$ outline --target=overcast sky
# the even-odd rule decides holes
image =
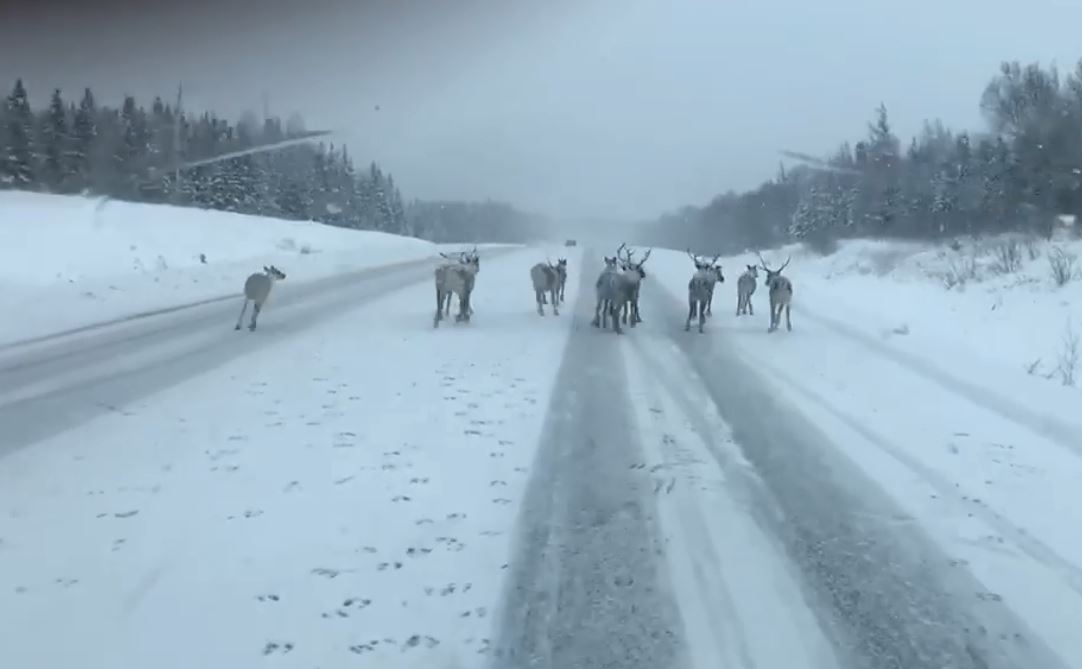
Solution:
[[[157,0],[12,3],[5,0],[0,11],[0,85],[22,75],[38,103],[57,85],[73,96],[90,84],[103,100],[115,102],[124,93],[171,96],[182,79],[188,102],[235,119],[245,109],[259,110],[266,91],[273,114],[303,113],[310,127],[334,128],[359,162],[376,160],[392,172],[407,197],[499,199],[555,215],[642,219],[687,204],[702,204],[724,190],[749,188],[774,175],[783,148],[821,155],[831,153],[840,141],[860,137],[877,104],[884,101],[903,140],[918,130],[923,119],[938,117],[953,127],[980,128],[979,95],[1002,59],[1056,63],[1068,71],[1081,56],[1082,2],[1071,0],[746,0],[304,0],[188,0],[170,5]]]

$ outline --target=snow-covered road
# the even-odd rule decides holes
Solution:
[[[683,332],[686,259],[656,251],[643,293],[643,324],[621,337],[589,327],[600,250],[568,251],[571,276],[560,317],[534,312],[527,268],[547,252],[528,249],[484,253],[471,323],[431,329],[431,260],[276,289],[255,333],[232,331],[240,302],[215,303],[0,352],[0,666],[124,669],[217,666],[345,667],[647,667],[984,668],[1081,666],[1079,566],[1066,523],[996,506],[995,487],[976,503],[960,495],[951,476],[993,476],[935,450],[914,451],[896,437],[943,438],[936,430],[953,429],[956,442],[1036,444],[1067,480],[1082,468],[1062,439],[1070,424],[1026,424],[836,331],[838,326],[794,308],[794,333],[765,334],[765,316],[733,321],[727,283],[705,336]],[[933,493],[929,499],[907,497],[921,485]]]

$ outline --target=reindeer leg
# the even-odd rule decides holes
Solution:
[[[257,320],[258,316],[261,311],[261,305],[258,303],[253,301],[253,311],[249,328],[250,331],[255,331],[257,327]]]
[[[749,315],[754,316],[754,311],[751,299],[751,295],[750,294],[745,298],[746,302],[746,311]]]
[[[610,308],[613,321],[613,329],[616,334],[622,334],[621,323],[620,324],[619,314],[621,307],[616,304],[616,302],[612,302]]]
[[[787,331],[792,331],[790,316],[790,305],[787,303],[785,306],[786,314],[785,312],[786,317],[786,321]]]
[[[558,296],[557,291],[554,287],[551,292],[552,304],[553,316],[559,316],[558,305]]]
[[[699,306],[699,316],[698,331],[700,334],[704,333],[704,326],[706,319],[706,312],[709,307],[709,302],[702,303],[702,301]]]
[[[688,302],[689,306],[689,310],[685,325],[685,331],[690,331],[690,326],[692,319],[696,314],[696,302],[693,298],[689,298]]]
[[[248,305],[248,300],[246,297],[243,302],[242,309],[238,318],[235,328],[235,330],[240,330],[242,326],[242,322]]]
[[[591,322],[591,323],[595,328],[600,327],[600,317],[601,301],[602,300],[598,299],[595,305],[595,315]]]

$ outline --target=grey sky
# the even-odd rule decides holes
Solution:
[[[189,0],[170,12],[157,2],[112,2],[60,11],[0,9],[0,83],[23,75],[38,102],[56,85],[74,94],[86,83],[112,102],[123,93],[171,95],[182,79],[190,101],[236,119],[244,109],[259,109],[262,92],[269,92],[273,113],[302,112],[311,125],[336,128],[359,161],[376,160],[392,171],[407,197],[494,198],[552,214],[642,219],[685,204],[702,204],[721,191],[751,187],[775,174],[781,148],[826,155],[841,141],[860,136],[877,103],[884,101],[904,140],[927,118],[940,117],[951,127],[980,127],[978,96],[1003,59],[1056,62],[1066,71],[1082,54],[1076,35],[1082,20],[1082,3],[1065,0],[905,0],[755,0],[404,0],[380,2],[219,0],[203,9]]]

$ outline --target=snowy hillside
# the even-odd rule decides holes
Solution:
[[[291,283],[321,278],[340,272],[434,256],[438,247],[426,241],[376,232],[347,230],[312,222],[295,222],[199,209],[140,204],[112,200],[0,191],[0,310],[20,315],[15,323],[7,321],[0,330],[0,344],[155,309],[236,294],[246,275],[271,262],[285,271]]]

